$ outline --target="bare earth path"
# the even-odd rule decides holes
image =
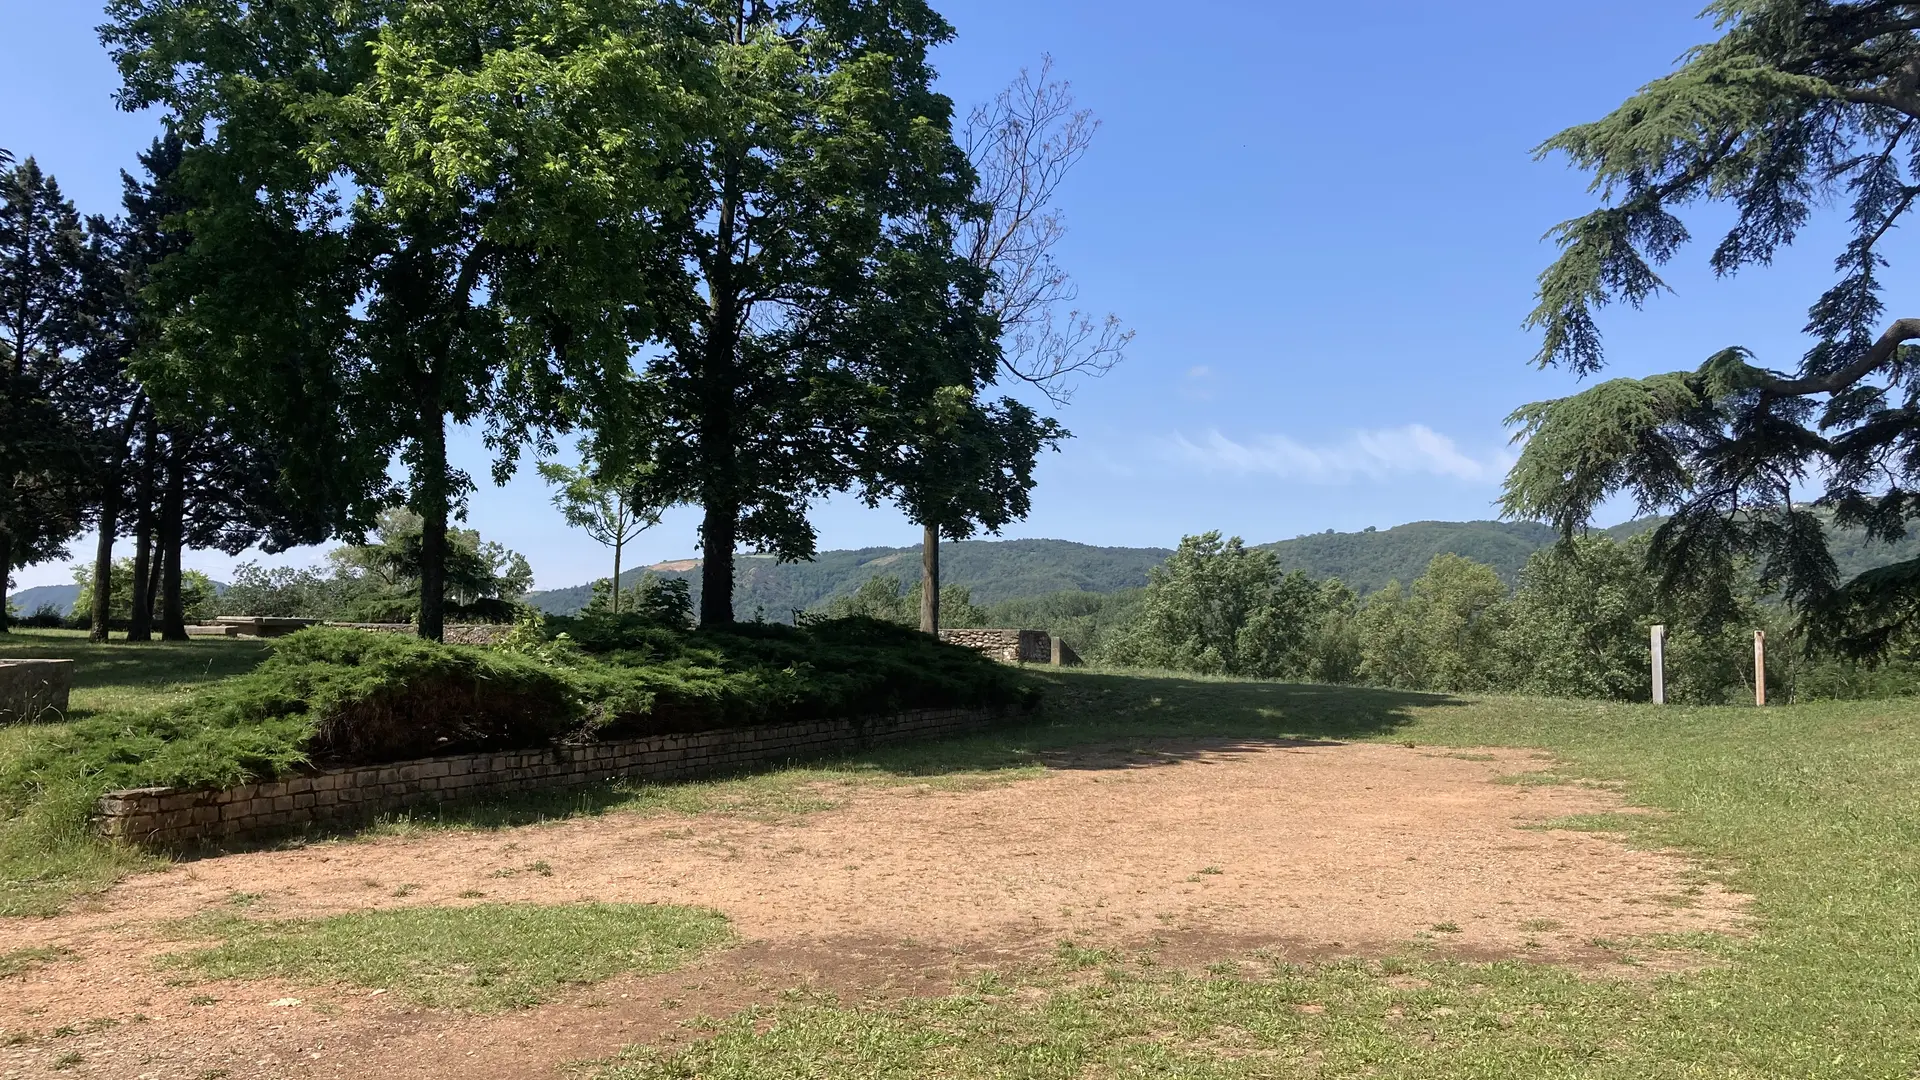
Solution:
[[[0,982],[0,1031],[32,1034],[0,1049],[0,1076],[525,1078],[558,1076],[567,1062],[610,1055],[625,1044],[692,1037],[682,1021],[772,1000],[784,989],[810,985],[852,997],[944,992],[968,971],[1047,954],[1068,936],[1088,945],[1157,950],[1164,963],[1198,964],[1266,948],[1302,957],[1383,952],[1424,932],[1465,956],[1516,955],[1592,966],[1610,962],[1590,941],[1742,926],[1739,898],[1695,879],[1683,859],[1628,849],[1605,835],[1521,828],[1554,817],[1620,809],[1612,794],[1580,787],[1494,784],[1493,777],[1543,767],[1540,758],[1516,751],[1455,752],[1368,744],[1167,745],[1165,755],[1080,754],[1038,779],[958,793],[915,787],[857,787],[838,808],[772,823],[725,816],[605,817],[492,833],[471,832],[252,853],[194,862],[127,881],[91,907],[55,919],[0,921],[0,949],[69,948],[73,957]],[[479,1017],[429,1011],[363,989],[246,982],[170,986],[150,959],[182,945],[156,939],[154,924],[228,906],[234,893],[260,894],[249,915],[292,918],[392,906],[503,902],[670,902],[712,906],[730,917],[742,943],[673,974],[616,979],[531,1011]]]

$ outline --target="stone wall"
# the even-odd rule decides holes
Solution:
[[[74,660],[0,660],[0,724],[62,719],[69,708]]]
[[[973,649],[999,662],[1049,664],[1053,662],[1054,656],[1051,636],[1044,631],[1011,629],[963,629],[943,629],[938,634],[941,641]]]
[[[391,765],[350,768],[221,790],[139,789],[108,792],[97,805],[97,823],[103,835],[147,847],[174,849],[288,833],[318,822],[348,822],[421,803],[585,785],[616,778],[678,781],[855,750],[874,745],[971,733],[1018,715],[1015,709],[923,710],[864,720],[809,721],[760,728],[652,736],[636,740],[432,758]]]

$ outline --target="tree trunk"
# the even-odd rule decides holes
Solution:
[[[161,551],[161,639],[168,641],[184,641],[189,639],[185,627],[185,617],[182,593],[184,538],[186,447],[183,442],[170,439],[167,471],[158,531]]]
[[[112,607],[112,556],[118,530],[128,456],[128,445],[145,405],[144,395],[136,395],[123,422],[103,486],[98,524],[99,538],[96,550],[94,572],[94,592],[90,623],[89,641],[103,644],[108,640]]]
[[[920,610],[920,628],[925,633],[937,635],[940,628],[940,581],[939,528],[933,525],[925,525],[923,538],[922,583]]]
[[[413,509],[421,516],[423,524],[420,571],[420,601],[417,633],[421,639],[444,641],[445,623],[445,581],[450,505],[445,419],[437,392],[423,402],[421,417],[420,452],[415,481],[416,494]]]
[[[735,368],[741,327],[742,300],[734,285],[735,231],[740,201],[737,190],[738,163],[729,163],[718,208],[717,243],[708,272],[710,297],[705,355],[703,359],[702,411],[698,432],[704,518],[701,529],[702,565],[701,626],[723,627],[733,623],[734,564],[741,508],[736,424],[737,392]]]
[[[737,506],[708,504],[701,530],[703,556],[700,622],[702,626],[723,627],[734,623],[732,599],[734,575],[734,551],[737,544]]]
[[[12,540],[10,534],[0,526],[0,634],[10,633],[9,594],[12,551]]]
[[[116,467],[103,489],[98,525],[99,536],[94,561],[93,593],[90,617],[89,641],[96,644],[108,642],[112,607],[112,556],[117,531],[120,495],[120,475]]]
[[[155,435],[150,417],[145,437],[136,493],[135,560],[130,599],[130,622],[126,640],[132,642],[151,641],[153,598],[156,592],[153,574],[156,564],[153,555],[155,526],[154,515],[154,474],[157,451]]]
[[[614,545],[614,557],[612,583],[611,611],[616,617],[620,610],[620,601],[622,558],[624,541],[624,515],[616,514],[616,523],[617,530]]]

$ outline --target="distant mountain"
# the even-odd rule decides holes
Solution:
[[[64,616],[70,613],[79,596],[80,587],[76,584],[64,584],[29,588],[8,594],[8,604],[24,616],[33,614],[45,606],[51,606]]]
[[[954,542],[942,546],[942,581],[971,588],[974,602],[983,605],[1013,598],[1071,591],[1107,593],[1146,584],[1146,570],[1164,561],[1172,551],[1156,548],[1100,547],[1058,540],[1015,540]],[[821,552],[811,563],[781,564],[769,556],[741,556],[736,563],[735,609],[744,618],[760,613],[769,620],[788,621],[795,610],[808,610],[855,589],[870,578],[889,575],[910,584],[919,577],[920,550],[916,548],[875,548]],[[591,585],[530,593],[527,602],[551,614],[572,614],[591,600]],[[689,579],[698,602],[700,561],[684,560],[623,573],[622,586],[630,586],[646,572]]]
[[[1386,529],[1352,533],[1324,532],[1261,546],[1274,552],[1284,570],[1302,570],[1314,578],[1337,577],[1362,594],[1372,592],[1395,580],[1406,584],[1421,574],[1436,555],[1451,552],[1491,566],[1511,585],[1531,555],[1558,539],[1553,527],[1533,522],[1470,521],[1466,522],[1421,521]]]
[[[1316,578],[1338,577],[1364,595],[1394,581],[1407,583],[1421,575],[1436,555],[1451,552],[1488,565],[1511,585],[1531,555],[1555,542],[1558,534],[1549,526],[1534,522],[1422,521],[1383,530],[1312,534],[1260,546],[1274,552],[1283,569],[1299,569]],[[1147,571],[1173,553],[1163,548],[1100,547],[1058,540],[965,541],[942,546],[943,581],[971,588],[974,602],[985,607],[1007,600],[1070,592],[1110,593],[1147,584]],[[871,548],[824,552],[810,563],[781,565],[768,556],[741,556],[736,571],[735,607],[740,616],[788,622],[794,610],[810,610],[876,576],[892,576],[910,585],[919,575],[919,548]],[[1868,544],[1858,531],[1835,530],[1832,549],[1843,579],[1876,566],[1920,557],[1920,535],[1894,545]],[[590,585],[532,593],[527,602],[551,614],[572,614],[591,599]],[[685,560],[652,567],[651,572],[690,579],[697,603],[700,561]],[[1645,518],[1603,530],[1621,540],[1659,526],[1660,518]],[[623,584],[631,586],[647,569],[623,573]]]

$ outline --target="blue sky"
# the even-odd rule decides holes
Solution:
[[[1072,231],[1059,253],[1090,309],[1117,312],[1138,334],[1125,367],[1082,388],[1060,418],[1078,437],[1043,464],[1032,517],[1004,535],[1171,547],[1182,534],[1216,528],[1259,541],[1430,518],[1490,518],[1511,451],[1502,419],[1519,404],[1571,392],[1572,378],[1528,366],[1537,342],[1520,327],[1551,249],[1541,234],[1591,205],[1584,177],[1529,150],[1561,127],[1598,117],[1714,31],[1693,17],[1700,0],[1534,3],[1377,0],[1360,20],[1340,5],[1203,0],[1183,6],[1125,0],[936,0],[960,34],[938,57],[944,88],[964,110],[1048,53],[1104,127],[1061,197]],[[99,13],[89,3],[0,0],[0,146],[38,157],[86,212],[114,209],[118,173],[154,133],[153,121],[113,110],[114,71],[90,31]],[[1716,282],[1703,265],[1721,216],[1705,212],[1691,223],[1701,239],[1667,275],[1677,294],[1603,322],[1616,374],[1690,368],[1719,347],[1745,343],[1769,366],[1791,368],[1802,350],[1805,306],[1830,281],[1836,222],[1821,223],[1777,265]],[[484,486],[471,500],[470,524],[529,556],[543,588],[604,575],[602,550],[562,525],[537,479],[523,477],[502,490]],[[823,548],[913,544],[919,532],[899,515],[838,498],[816,508]],[[638,543],[642,560],[692,555],[698,511],[677,511]],[[20,572],[21,587],[70,580],[64,563]],[[484,479],[485,452],[467,437],[461,463]],[[192,563],[219,575],[231,560],[202,553]]]

